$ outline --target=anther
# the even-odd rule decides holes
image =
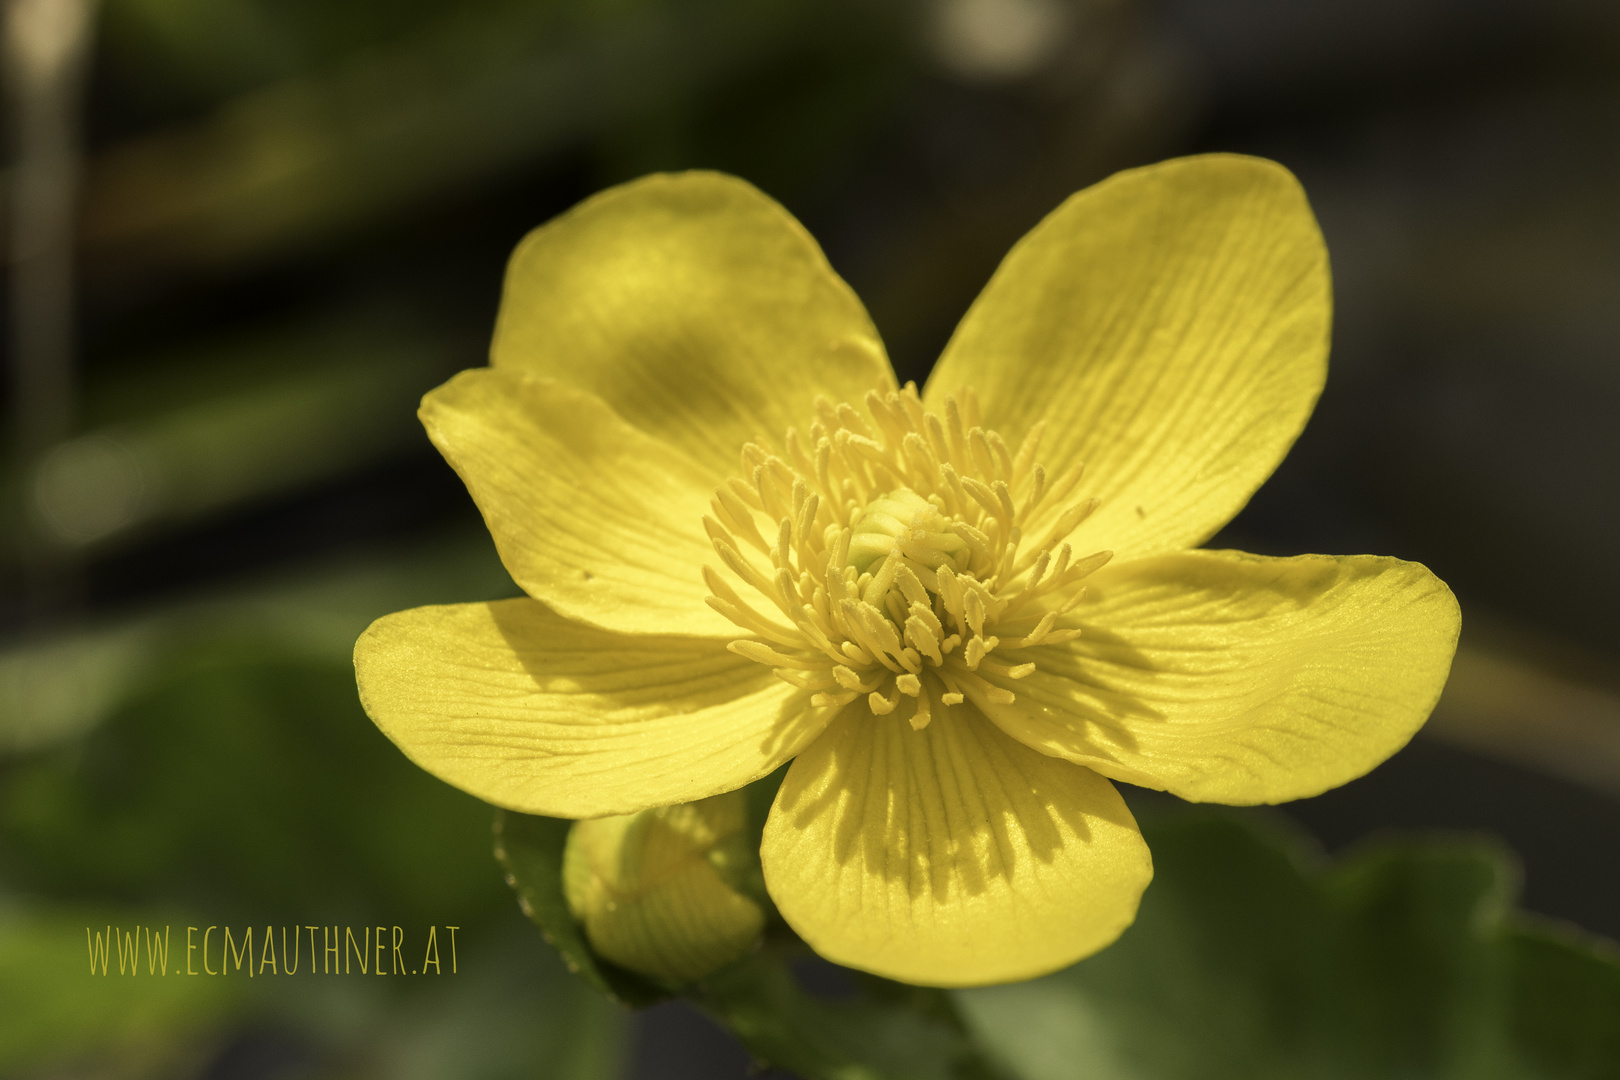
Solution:
[[[797,428],[786,431],[782,457],[752,441],[741,449],[742,475],[718,487],[703,523],[724,568],[781,610],[791,628],[755,610],[717,570],[704,568],[710,606],[751,637],[728,645],[733,654],[767,665],[779,679],[811,692],[817,707],[843,707],[865,697],[862,707],[871,717],[888,716],[907,695],[917,702],[908,723],[920,730],[931,721],[934,695],[944,707],[962,704],[968,694],[985,706],[1015,701],[1003,683],[1032,675],[1037,664],[1018,650],[1072,641],[1081,630],[1057,625],[1085,593],[1080,581],[1110,558],[1106,551],[1077,560],[1065,539],[1097,504],[1071,498],[1083,471],[1073,467],[1054,480],[1035,459],[1045,425],[1037,423],[1012,454],[998,433],[984,429],[972,389],[960,388],[938,413],[924,409],[914,383],[897,392],[872,391],[863,398],[868,420],[849,405],[818,398],[807,440]],[[1034,510],[1053,503],[1045,542],[1026,546],[1022,536]],[[743,543],[760,553],[743,556]]]

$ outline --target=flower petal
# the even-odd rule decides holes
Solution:
[[[494,365],[557,378],[598,394],[630,423],[681,449],[712,472],[714,484],[738,471],[741,445],[761,436],[777,444],[788,427],[808,425],[817,393],[859,405],[867,390],[892,388],[894,379],[875,329],[859,300],[831,268],[814,240],[782,207],[742,180],[711,172],[653,175],[603,192],[528,235],[511,257],[491,354]]]
[[[1150,856],[1130,813],[1110,783],[1091,771],[1034,752],[1005,737],[970,707],[936,705],[932,722],[919,733],[893,717],[875,718],[859,703],[850,707],[792,764],[767,821],[761,852],[768,890],[788,923],[820,954],[838,963],[908,982],[942,986],[979,985],[1027,978],[1061,968],[1108,945],[1129,925],[1152,872]]]
[[[1273,803],[1314,795],[1365,774],[1405,745],[1431,712],[1448,675],[1461,621],[1457,603],[1447,586],[1421,565],[1373,556],[1266,558],[1235,552],[1196,551],[1132,561],[1100,571],[1083,606],[1085,635],[1066,645],[1028,649],[1037,672],[1017,682],[987,677],[1017,694],[1013,705],[979,702],[994,722],[1023,743],[1130,783],[1166,790],[1189,800],[1240,804]]]
[[[425,397],[420,414],[433,442],[465,482],[484,516],[507,570],[527,593],[574,619],[628,633],[674,633],[736,638],[737,629],[705,604],[709,590],[700,573],[705,562],[720,564],[701,524],[713,491],[699,466],[624,421],[596,396],[563,383],[485,368],[463,372]]]
[[[570,621],[530,599],[425,607],[389,615],[372,624],[356,644],[355,661],[362,702],[375,724],[418,765],[453,785],[493,804],[526,813],[575,818],[634,812],[648,807],[690,801],[738,788],[780,766],[826,725],[831,711],[809,708],[808,692],[788,687],[759,664],[732,655],[719,641],[686,637],[618,634]]]
[[[965,385],[977,390],[985,424],[1016,440],[1038,420],[1047,420],[1040,458],[1051,472],[1083,460],[1088,471],[1080,493],[1101,498],[1101,506],[1081,530],[1086,546],[1134,556],[1198,545],[1232,517],[1279,463],[1304,426],[1324,383],[1332,300],[1325,246],[1303,193],[1291,174],[1272,162],[1231,155],[1209,155],[1124,172],[1072,196],[1015,246],[957,329],[926,389],[931,403]]]

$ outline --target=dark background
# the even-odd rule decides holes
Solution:
[[[1298,174],[1319,216],[1334,264],[1336,315],[1330,381],[1313,421],[1280,472],[1214,543],[1274,554],[1375,552],[1423,562],[1453,586],[1465,611],[1464,657],[1430,733],[1364,780],[1283,811],[1335,851],[1385,829],[1490,831],[1520,855],[1527,908],[1620,938],[1620,558],[1620,7],[1601,0],[688,0],[353,0],[106,0],[67,112],[83,124],[70,244],[75,270],[59,411],[15,379],[9,392],[0,672],[0,898],[39,910],[86,904],[400,908],[485,912],[490,942],[522,933],[483,844],[481,808],[403,769],[344,694],[346,644],[370,618],[412,603],[479,599],[509,591],[468,497],[413,421],[414,400],[456,370],[482,363],[506,256],[523,233],[602,187],[659,169],[717,168],[748,178],[798,215],[868,305],[902,377],[919,380],[1004,251],[1064,196],[1117,170],[1191,152],[1234,151],[1275,158]],[[359,1036],[309,1032],[288,1018],[223,1026],[189,1060],[207,1076],[291,1075]],[[743,1055],[682,1006],[663,1006],[639,1020],[635,1076],[741,1075]],[[226,872],[198,813],[234,824],[240,810],[288,853],[272,890],[262,866]],[[281,777],[252,798],[224,783],[206,807],[157,797],[199,753]],[[391,862],[374,851],[401,828],[403,808],[444,800],[436,848]],[[16,225],[28,92],[12,81],[8,192]],[[139,873],[96,838],[115,820],[146,854]],[[27,260],[13,256],[12,367],[22,363],[15,311]],[[234,748],[215,726],[253,714]],[[238,1063],[287,1060],[281,1073]]]

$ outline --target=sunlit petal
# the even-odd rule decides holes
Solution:
[[[1449,672],[1460,620],[1455,597],[1422,565],[1374,556],[1266,558],[1233,552],[1195,551],[1138,560],[1099,572],[1083,607],[1085,634],[1069,644],[1026,649],[1038,670],[1020,681],[997,680],[1017,694],[1013,704],[980,703],[1003,730],[1032,747],[1090,766],[1105,775],[1197,800],[1237,804],[1272,803],[1314,795],[1362,775],[1403,747],[1432,711]]]
[[[1331,308],[1327,256],[1320,233],[1298,182],[1281,166],[1254,158],[1211,154],[1124,172],[1071,197],[1015,246],[958,328],[926,389],[931,402],[966,385],[977,390],[985,424],[1015,441],[1037,421],[1047,421],[1041,456],[1054,475],[1077,461],[1087,466],[1081,493],[1102,499],[1097,513],[1080,529],[1084,547],[1137,555],[1196,546],[1232,517],[1280,462],[1306,422],[1324,383]]]
[[[698,638],[617,634],[570,621],[530,599],[418,608],[386,616],[372,625],[356,644],[355,660],[362,701],[373,721],[417,764],[440,778],[493,804],[528,813],[577,818],[633,812],[648,807],[695,800],[740,787],[787,761],[826,724],[829,713],[808,707],[808,694],[778,681],[766,668],[728,653],[721,642]]]

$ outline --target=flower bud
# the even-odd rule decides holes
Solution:
[[[695,802],[605,818],[577,821],[570,830],[563,860],[563,885],[568,904],[597,954],[626,968],[678,984],[693,981],[748,953],[760,935],[765,917],[759,905],[738,889],[758,855],[748,851],[746,797],[738,791]]]

